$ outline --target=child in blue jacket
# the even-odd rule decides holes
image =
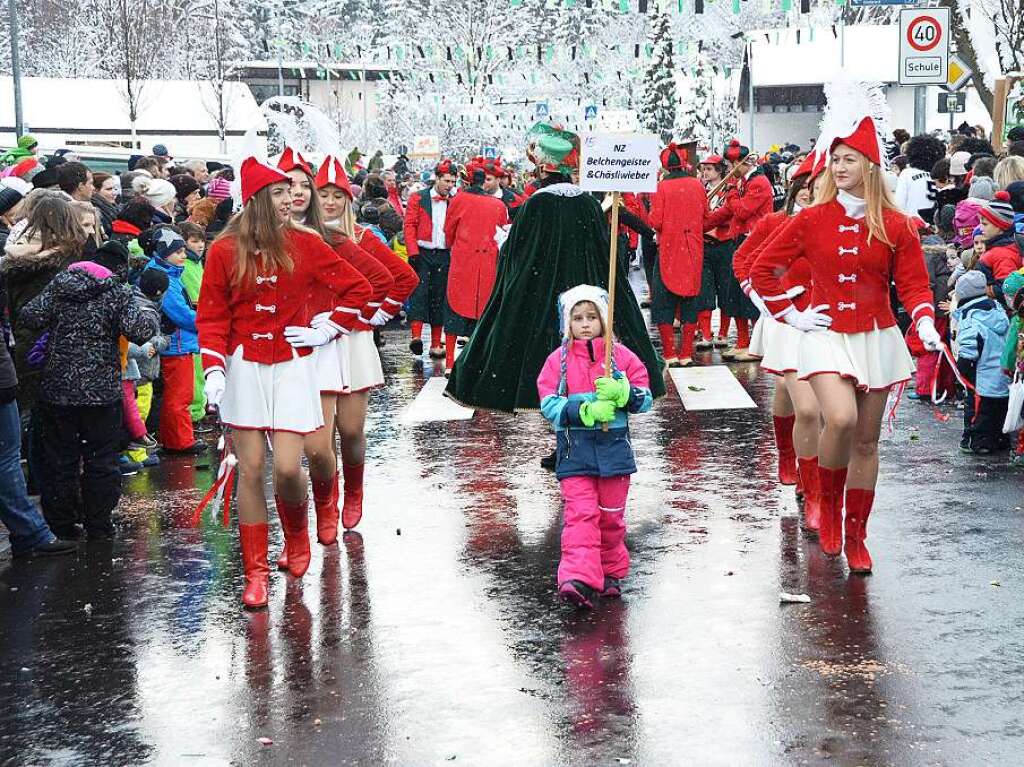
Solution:
[[[558,297],[563,343],[547,358],[537,382],[542,411],[557,433],[556,470],[565,507],[557,581],[561,598],[579,607],[592,608],[595,594],[610,599],[621,595],[620,581],[628,574],[630,559],[625,544],[624,509],[632,473],[637,472],[628,429],[628,413],[646,412],[653,404],[646,367],[636,354],[619,343],[613,345],[613,376],[606,376],[604,336],[608,311],[608,294],[598,286],[578,285]]]
[[[966,379],[975,387],[974,407],[965,407],[965,422],[961,445],[962,451],[986,454],[1009,447],[1009,439],[1001,432],[1007,411],[1009,392],[1009,379],[1002,369],[1001,358],[1009,327],[1009,320],[1003,307],[992,298],[986,275],[978,270],[970,270],[957,280],[955,288],[958,304],[954,314],[959,323],[957,336],[958,344],[957,366]]]

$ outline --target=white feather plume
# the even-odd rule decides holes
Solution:
[[[824,114],[819,126],[820,136],[814,147],[815,155],[828,157],[833,139],[849,136],[864,117],[869,116],[873,119],[879,144],[879,156],[886,162],[886,152],[885,147],[890,125],[891,109],[886,99],[882,84],[878,82],[866,82],[841,69],[830,82],[824,85],[826,104]]]

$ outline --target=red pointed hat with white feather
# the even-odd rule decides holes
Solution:
[[[343,164],[334,155],[326,155],[315,177],[314,182],[317,190],[333,184],[344,192],[352,200],[353,196],[351,185]]]
[[[837,145],[846,145],[865,155],[873,164],[885,167],[886,160],[885,143],[891,111],[880,83],[864,82],[841,70],[831,82],[824,86],[827,105],[820,126],[821,134],[814,147],[815,162],[825,161]]]

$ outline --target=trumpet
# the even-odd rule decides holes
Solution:
[[[752,152],[741,161],[735,164],[728,174],[707,194],[709,203],[716,197],[723,193],[729,181],[733,178],[745,173],[748,169],[757,165],[757,158]]]

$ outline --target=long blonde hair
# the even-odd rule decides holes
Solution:
[[[1024,157],[1009,155],[998,162],[994,172],[994,179],[998,188],[1004,191],[1012,182],[1024,181]]]
[[[256,192],[239,213],[231,218],[216,240],[231,237],[235,238],[236,267],[232,282],[233,287],[252,285],[260,268],[291,273],[294,268],[294,262],[289,252],[288,232],[295,227],[290,220],[281,222],[275,205],[270,197],[273,185],[268,185]]]
[[[884,172],[881,167],[871,162],[865,155],[858,153],[864,181],[864,199],[866,204],[865,219],[869,234],[868,241],[874,238],[891,247],[894,245],[885,226],[884,212],[888,209],[902,214],[889,189]],[[813,206],[830,203],[836,199],[839,191],[832,173],[830,160],[815,186]],[[913,230],[910,218],[906,217],[908,227]]]
[[[91,236],[97,246],[102,244],[101,236],[102,230],[98,214],[96,209],[91,203],[77,200],[73,200],[70,204],[72,208],[78,216],[90,216],[93,218],[94,232]]]

